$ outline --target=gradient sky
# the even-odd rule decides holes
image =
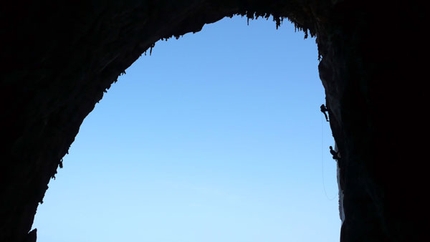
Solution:
[[[336,164],[329,154],[328,146],[333,144],[331,131],[318,107],[325,102],[324,90],[317,73],[318,57],[314,38],[305,39],[303,32],[295,32],[294,26],[286,20],[277,31],[274,21],[262,19],[251,20],[248,26],[246,18],[233,17],[205,26],[201,32],[166,41],[157,42],[152,54],[142,55],[112,87],[84,122],[77,137],[64,161],[64,169],[59,169],[56,180],[51,180],[43,204],[39,206],[34,225],[38,230],[38,242],[110,242],[133,241],[156,242],[338,242],[340,225],[337,193]]]

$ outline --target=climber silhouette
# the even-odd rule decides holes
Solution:
[[[330,152],[333,157],[333,159],[338,160],[339,159],[338,152],[334,151],[332,147],[333,146],[329,146]]]
[[[327,122],[329,122],[329,121],[327,113],[329,110],[323,103],[320,107],[320,111],[323,113],[325,117]]]

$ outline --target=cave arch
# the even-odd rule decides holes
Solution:
[[[162,228],[170,228],[168,233],[159,232],[159,239],[175,234],[178,241],[194,238],[205,231],[221,241],[228,241],[235,237],[252,240],[263,238],[274,241],[311,237],[317,234],[319,239],[329,241],[338,240],[340,224],[338,213],[335,166],[327,151],[328,144],[332,144],[329,126],[317,108],[324,99],[324,92],[316,68],[318,64],[315,38],[303,40],[303,32],[295,33],[293,24],[283,23],[277,31],[274,21],[262,19],[249,21],[249,27],[245,17],[226,18],[206,27],[200,32],[156,44],[151,55],[141,56],[118,80],[81,126],[79,134],[64,161],[64,169],[59,170],[56,181],[51,181],[43,203],[38,208],[35,221],[39,241],[50,240],[103,240],[103,235],[113,241],[115,236],[141,238],[154,238]],[[322,154],[327,156],[324,161],[326,166],[326,188],[331,200],[325,197],[321,177]],[[129,188],[126,181],[135,184],[142,179],[146,181],[140,185],[140,195],[120,190],[139,189],[134,185]],[[195,139],[200,136],[199,145],[178,145],[173,140],[187,144]],[[321,128],[327,137],[327,147],[321,148]],[[222,194],[216,198],[209,190],[201,191],[206,186]],[[200,175],[195,171],[208,172],[200,181],[193,180]],[[195,199],[198,205],[190,209],[186,202]],[[94,200],[112,205],[103,210]],[[175,73],[174,79],[158,66],[169,67],[168,72]],[[162,196],[154,191],[154,186],[163,186]],[[87,185],[78,191],[74,183],[82,184],[85,180]],[[314,228],[314,233],[303,233],[303,227]],[[267,137],[262,134],[259,127],[265,124]],[[174,167],[181,170],[187,166],[188,172],[172,171]],[[249,193],[251,184],[256,184],[251,197]],[[81,214],[85,214],[85,221],[78,223]],[[153,110],[148,103],[153,103],[160,111]],[[270,209],[264,213],[263,207],[267,202]],[[241,192],[236,189],[239,184],[245,186]],[[122,206],[118,208],[115,204],[125,204],[134,210]],[[207,116],[215,118],[218,122],[206,120]],[[69,235],[68,228],[73,228],[75,234]],[[240,138],[244,140],[241,145],[234,142]],[[241,159],[245,168],[238,170]],[[279,192],[277,196],[270,196],[275,189]],[[210,173],[202,163],[213,168]],[[212,112],[201,109],[205,104]],[[190,221],[189,217],[197,217],[198,221]],[[259,99],[252,101],[252,92]],[[191,163],[198,156],[201,162]],[[212,198],[217,204],[210,203],[207,198]],[[235,210],[227,213],[233,206],[238,206]],[[178,196],[175,201],[169,192]],[[72,208],[74,212],[69,213],[66,208]],[[170,218],[164,217],[167,209]],[[299,152],[305,145],[307,151]],[[115,167],[115,174],[108,174]],[[234,190],[234,198],[228,193]],[[230,130],[233,125],[240,129]],[[270,178],[264,176],[270,172]],[[256,198],[264,194],[265,198]],[[171,202],[164,202],[169,197]],[[242,200],[243,206],[237,204]]]
[[[427,156],[425,142],[405,143],[425,131],[427,126],[425,114],[421,111],[414,112],[413,117],[398,114],[398,101],[400,97],[405,109],[427,110],[427,100],[422,78],[426,73],[425,59],[429,48],[424,38],[419,38],[428,21],[429,14],[423,2],[381,1],[379,6],[370,1],[347,0],[339,1],[256,0],[218,1],[202,0],[164,1],[79,2],[71,1],[61,2],[45,1],[41,3],[21,2],[0,9],[3,51],[0,55],[2,63],[0,75],[1,130],[0,205],[0,241],[32,241],[34,234],[28,235],[38,203],[42,201],[48,183],[74,139],[83,120],[118,76],[124,70],[159,39],[200,31],[203,25],[237,13],[249,17],[273,15],[278,23],[285,17],[306,33],[316,36],[321,59],[319,70],[326,92],[327,101],[333,115],[330,124],[342,157],[341,168],[341,186],[345,189],[344,202],[346,219],[342,227],[341,241],[420,241],[427,237],[428,226],[426,221],[428,198],[412,189],[400,189],[407,186],[425,191],[426,170],[404,165],[404,161],[418,161]],[[398,179],[408,173],[408,180]],[[419,219],[415,214],[423,214]]]

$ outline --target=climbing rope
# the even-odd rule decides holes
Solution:
[[[336,198],[336,195],[335,195],[331,198],[329,198],[329,197],[326,190],[324,175],[324,121],[322,117],[321,118],[321,164],[322,170],[322,181],[324,193],[326,197],[329,201],[331,201]]]

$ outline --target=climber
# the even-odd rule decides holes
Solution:
[[[330,111],[329,110],[323,103],[320,107],[321,112],[323,113],[325,117],[327,122],[329,122],[329,120],[326,112]]]
[[[334,150],[333,150],[332,146],[329,146],[330,152],[333,157],[333,159],[338,160],[339,159],[339,155],[338,152],[337,152]]]

